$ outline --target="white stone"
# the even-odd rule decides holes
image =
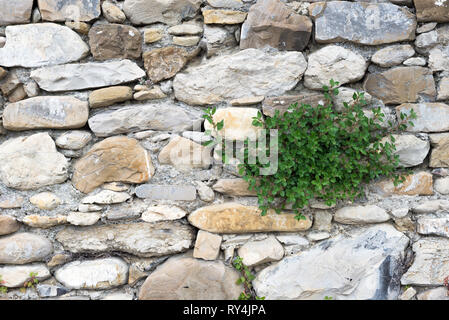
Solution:
[[[425,66],[427,63],[426,59],[422,57],[413,57],[404,61],[403,64],[407,66]]]
[[[31,280],[30,274],[33,273],[38,274],[34,277],[39,281],[43,281],[51,276],[49,271],[45,264],[30,264],[32,265],[14,266],[4,266],[0,267],[0,272],[1,278],[4,282],[0,285],[9,288],[13,288],[22,287],[26,281]]]
[[[76,130],[72,131],[69,131],[64,133],[57,138],[55,142],[58,147],[65,149],[78,150],[82,148],[89,142],[92,140],[92,136],[90,132],[86,131]]]
[[[212,188],[211,188],[201,181],[197,181],[195,182],[197,190],[199,196],[202,201],[210,202],[214,200],[215,196],[215,194]]]
[[[447,46],[438,46],[434,48],[432,48],[429,52],[429,65],[430,69],[434,72],[439,71],[449,71],[449,44],[445,45]]]
[[[408,134],[402,135],[395,135],[394,133],[393,137],[395,140],[394,144],[397,149],[393,152],[395,155],[399,155],[399,166],[410,167],[418,165],[422,163],[426,157],[430,149],[430,145],[429,141],[425,141],[418,138],[413,135]],[[391,143],[390,137],[387,137],[382,140],[382,143],[388,142]]]
[[[422,202],[417,205],[412,209],[414,213],[430,213],[442,210],[444,211],[449,210],[449,200],[440,199],[438,200],[429,200]]]
[[[374,54],[371,59],[372,62],[382,67],[389,67],[400,64],[407,59],[412,57],[416,53],[412,46],[407,44],[408,45],[394,45],[381,49]]]
[[[67,222],[68,222],[73,225],[82,226],[88,226],[93,225],[97,222],[98,222],[101,217],[102,216],[98,213],[94,212],[71,212],[67,217]]]
[[[176,206],[160,205],[154,205],[156,206],[151,206],[146,209],[142,214],[141,219],[146,222],[152,222],[170,220],[175,220],[183,218],[186,214],[186,212],[180,208]]]
[[[222,236],[208,232],[207,231],[199,230],[197,236],[193,253],[193,258],[199,258],[205,260],[213,260],[217,259],[220,251],[221,241],[222,243]]]
[[[239,248],[238,252],[239,256],[243,259],[242,262],[247,266],[252,266],[268,262],[277,261],[282,259],[284,255],[284,250],[282,246],[277,239],[273,236],[269,236],[267,239],[259,241],[252,241],[248,242]]]
[[[320,241],[328,238],[331,236],[329,232],[323,231],[311,231],[311,232],[307,234],[307,238],[311,241]]]
[[[391,214],[396,218],[402,218],[406,216],[407,216],[408,212],[409,212],[409,208],[407,207],[403,208],[399,208],[391,210]]]
[[[442,178],[435,180],[434,185],[434,190],[440,193],[445,195],[449,194],[449,177],[445,177],[443,178]]]
[[[203,32],[203,28],[201,26],[193,24],[188,23],[184,23],[184,24],[179,25],[168,28],[168,33],[174,35],[198,35],[202,33]]]
[[[375,205],[368,205],[366,206],[357,206],[345,207],[340,209],[335,212],[334,219],[337,222],[345,224],[355,224],[374,223],[378,223],[388,221],[390,217],[385,210]]]
[[[449,77],[444,77],[440,80],[438,88],[438,93],[437,100],[449,100]]]
[[[123,202],[127,200],[131,197],[128,193],[124,192],[117,192],[109,190],[103,190],[98,193],[94,195],[88,196],[82,199],[81,202],[84,204],[112,204],[119,203]]]
[[[449,237],[449,217],[447,216],[445,217],[420,217],[417,221],[417,225],[416,229],[419,234],[428,235],[433,235],[445,237]]]
[[[399,296],[399,300],[410,300],[415,296],[417,292],[413,287],[409,287]]]

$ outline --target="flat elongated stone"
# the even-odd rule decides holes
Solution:
[[[364,83],[364,90],[381,100],[386,104],[399,104],[409,102],[416,102],[420,96],[430,99],[434,99],[436,92],[434,79],[432,73],[429,69],[421,67],[396,67],[380,73],[368,74]]]
[[[393,45],[388,47],[381,49],[372,56],[371,61],[376,64],[383,67],[389,67],[400,64],[415,54],[415,51],[411,45]]]
[[[64,182],[68,176],[68,161],[61,153],[57,152],[55,144],[52,138],[46,133],[38,133],[30,136],[13,138],[5,141],[0,147],[0,180],[9,187],[24,190],[28,190]]]
[[[402,266],[409,239],[391,225],[383,224],[366,228],[354,229],[345,236],[341,235],[321,242],[307,250],[303,250],[299,253],[285,258],[279,262],[266,268],[259,272],[253,284],[258,296],[264,296],[268,299],[293,299],[297,300],[308,299],[314,299],[323,300],[327,295],[337,300],[376,300],[397,299],[400,292],[399,279],[401,273],[397,271]]]
[[[309,7],[309,15],[313,17],[315,21],[315,40],[318,42],[333,42],[350,41],[356,43],[368,45],[375,45],[395,42],[412,40],[415,38],[416,20],[413,14],[406,9],[400,7],[390,3],[375,3],[336,1],[312,3]]]
[[[1,215],[0,218],[0,236],[5,235],[16,232],[20,227],[20,225],[14,217],[5,215]]]
[[[156,130],[178,132],[192,129],[195,125],[199,125],[201,121],[201,114],[193,110],[188,110],[168,102],[162,103],[152,103],[126,106],[117,110],[99,113],[90,118],[88,122],[91,130],[99,137],[104,137],[124,133],[148,130]]]
[[[40,11],[43,20],[52,21],[64,21],[68,20],[79,21],[90,21],[94,19],[99,17],[101,13],[100,4],[100,0],[38,0],[39,11]]]
[[[91,108],[103,107],[112,105],[116,103],[125,102],[123,101],[132,100],[133,92],[131,88],[127,86],[115,86],[113,87],[105,88],[96,90],[92,92],[89,96],[89,104]]]
[[[16,233],[12,235],[3,237],[0,240],[0,264],[24,264],[37,261],[42,261],[53,252],[53,244],[46,238],[42,236],[30,233]]]
[[[383,180],[372,185],[371,188],[373,191],[383,196],[400,195],[433,195],[433,178],[431,173],[422,171],[413,174],[407,175],[405,181],[397,186],[394,185],[392,180]]]
[[[0,0],[0,26],[6,25],[26,23],[30,21],[31,14],[34,0],[17,0],[13,1],[9,0]]]
[[[264,216],[260,216],[260,211],[257,207],[251,206],[246,206],[236,203],[223,203],[225,204],[213,205],[200,208],[191,213],[188,217],[189,222],[196,227],[200,229],[215,233],[237,233],[287,231],[303,231],[309,229],[312,224],[311,220],[307,217],[306,220],[296,220],[294,214],[287,213],[277,214],[271,211]]]
[[[437,0],[414,0],[414,4],[416,9],[416,13],[418,21],[444,22],[449,22],[449,3],[444,0],[439,1]]]
[[[7,130],[20,131],[32,129],[44,129],[48,128],[57,129],[70,129],[83,127],[86,123],[88,119],[89,109],[87,102],[79,100],[73,97],[65,96],[43,96],[26,99],[15,103],[8,103],[3,113],[3,125]]]
[[[445,131],[449,130],[449,105],[442,103],[420,103],[418,104],[402,104],[396,108],[396,112],[398,117],[400,116],[400,113],[410,114],[410,110],[413,109],[417,116],[417,119],[412,120],[415,126],[408,126],[406,131],[417,132],[436,132]]]
[[[142,257],[160,256],[182,252],[190,248],[193,244],[194,236],[193,229],[189,226],[176,222],[167,222],[120,224],[106,225],[86,227],[81,229],[73,227],[69,227],[61,231],[56,235],[56,239],[63,245],[66,250],[76,253],[85,252],[103,252],[118,251],[128,253]]]
[[[31,280],[30,273],[36,274],[34,278],[38,280],[38,281],[42,281],[50,277],[51,275],[48,269],[45,264],[35,264],[19,266],[6,266],[0,267],[0,275],[2,275],[2,280],[4,281],[1,285],[10,288],[15,288],[22,287],[26,282]]]
[[[158,158],[160,164],[168,164],[172,165],[179,170],[187,172],[192,169],[197,168],[202,168],[207,169],[212,164],[211,149],[194,142],[192,140],[177,136],[170,141],[160,152]]]
[[[319,104],[324,105],[325,100],[323,93],[312,92],[308,92],[303,94],[297,95],[288,95],[273,97],[265,98],[262,105],[263,113],[268,116],[273,117],[276,111],[279,110],[280,116],[287,111],[291,104],[298,103],[299,106],[302,103],[306,104],[310,104],[312,106],[316,106]]]
[[[198,11],[202,2],[201,0],[171,0],[167,1],[163,0],[158,0],[149,2],[145,0],[124,0],[123,9],[128,19],[134,24],[140,25],[143,24],[150,24],[158,22],[164,23],[170,25],[175,25],[188,18],[194,17]]]
[[[369,205],[367,206],[359,206],[345,207],[337,210],[334,216],[334,220],[341,223],[346,224],[353,224],[376,223],[385,222],[391,219],[385,210],[375,205]]]
[[[202,11],[204,19],[204,24],[239,24],[246,20],[247,12],[227,10],[217,9],[208,9]]]
[[[75,163],[72,181],[73,185],[79,190],[85,193],[90,192],[105,182],[112,182],[116,181],[120,182],[141,183],[149,180],[155,172],[148,152],[134,139],[122,136],[118,136],[105,139],[95,145],[80,159]]]
[[[267,45],[282,50],[289,50],[302,51],[307,45],[311,35],[313,24],[309,17],[298,14],[279,0],[260,0],[250,8],[247,18],[242,26],[240,38],[240,49],[253,48],[263,48]]]
[[[71,212],[67,217],[67,222],[73,225],[82,226],[87,226],[94,225],[101,217],[100,213],[94,212]]]
[[[159,205],[154,205],[156,206],[151,206],[146,209],[142,214],[141,219],[146,222],[153,222],[171,220],[175,220],[183,218],[186,214],[186,212],[180,208],[175,206]]]
[[[417,221],[417,232],[424,235],[432,235],[445,237],[449,238],[449,217],[438,217],[440,218],[432,217],[420,217]]]
[[[202,34],[203,30],[204,29],[200,26],[195,24],[185,23],[180,25],[179,25],[168,28],[168,33],[174,35],[180,36],[181,35],[198,35]]]
[[[56,139],[56,145],[60,148],[73,150],[77,150],[81,149],[88,143],[92,140],[92,136],[90,132],[86,131],[76,130],[72,131],[68,131],[64,133]]]
[[[420,203],[414,207],[413,208],[413,212],[416,213],[429,213],[436,212],[441,210],[445,211],[449,210],[449,201],[447,200],[429,200]]]
[[[99,63],[92,62],[81,64],[68,64],[60,66],[46,67],[32,71],[31,76],[38,84],[40,88],[50,92],[63,91],[70,91],[109,86],[133,81],[145,76],[145,72],[134,63],[129,60],[114,61]]]
[[[417,300],[449,300],[449,296],[447,293],[447,288],[445,287],[439,287],[431,289],[420,292],[417,296]]]
[[[301,78],[306,68],[307,64],[301,52],[287,52],[269,53],[256,49],[246,49],[233,54],[214,57],[202,65],[188,67],[185,71],[176,75],[173,84],[176,98],[187,103],[201,105],[214,104],[225,100],[245,97],[249,95],[279,95],[293,88]]]
[[[109,190],[103,190],[98,193],[94,195],[88,196],[82,199],[81,202],[84,204],[113,204],[125,202],[127,200],[131,197],[127,192],[117,192]]]
[[[128,269],[126,262],[118,258],[107,258],[103,259],[82,261],[74,261],[67,264],[62,267],[55,272],[55,278],[65,286],[70,289],[110,289],[127,283]]]
[[[65,216],[48,216],[32,215],[28,215],[22,219],[22,222],[28,226],[35,228],[41,228],[45,229],[60,225],[67,223],[67,217]]]
[[[257,195],[257,192],[253,190],[249,190],[249,184],[245,180],[240,178],[234,179],[220,179],[211,187],[216,191],[227,195],[236,196],[253,196]]]
[[[71,30],[70,28],[52,23],[41,23],[37,24],[32,24],[13,26],[8,26],[5,31],[7,40],[5,46],[0,49],[0,65],[8,67],[18,66],[25,67],[37,67],[60,64],[77,61],[86,56],[89,52],[89,48],[77,33]]]
[[[147,184],[136,187],[135,191],[137,197],[142,198],[148,198],[154,200],[164,200],[187,201],[192,201],[196,199],[196,189],[194,186],[184,185],[154,185]]]

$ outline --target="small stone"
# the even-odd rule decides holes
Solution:
[[[13,233],[20,229],[20,225],[14,217],[6,215],[1,215],[0,218],[0,236],[1,236]]]
[[[70,212],[68,216],[67,217],[67,222],[73,225],[80,226],[88,226],[93,225],[97,222],[98,222],[101,217],[102,216],[98,213],[94,212]]]
[[[276,235],[277,240],[283,244],[289,246],[287,245],[307,246],[309,245],[309,241],[304,237],[300,235],[296,234],[281,233],[283,234]]]
[[[399,296],[399,300],[410,300],[415,296],[417,292],[413,287],[409,287]]]
[[[394,186],[393,180],[384,180],[373,184],[371,187],[373,191],[383,196],[400,195],[433,195],[433,179],[431,174],[423,171],[408,175],[407,174],[405,181],[397,186]]]
[[[67,21],[66,20],[65,25],[71,29],[84,35],[88,35],[91,26],[88,23],[76,21]]]
[[[407,59],[402,63],[406,66],[425,66],[427,62],[425,58],[421,57],[414,57]]]
[[[419,34],[416,38],[415,42],[415,46],[420,53],[427,52],[429,49],[438,44],[438,32],[435,30],[430,32]]]
[[[411,111],[409,110],[413,109],[417,116],[417,118],[413,120],[414,126],[408,126],[406,130],[412,132],[436,132],[445,131],[449,130],[449,105],[442,103],[421,103],[417,104],[405,103],[396,107],[396,113],[399,118],[401,113],[409,115]]]
[[[234,99],[230,101],[231,105],[236,106],[245,106],[257,104],[263,101],[265,97],[263,96],[248,96],[250,97],[246,97],[235,99]]]
[[[431,217],[422,217],[418,218],[417,223],[417,233],[425,235],[432,235],[444,237],[449,237],[449,217],[441,217],[437,218]]]
[[[88,204],[79,204],[78,209],[79,212],[93,212],[102,211],[103,207],[98,205]]]
[[[438,93],[437,100],[441,101],[442,100],[449,100],[449,77],[444,77],[440,80],[438,88]]]
[[[23,204],[24,200],[24,198],[20,196],[14,196],[8,199],[4,199],[0,200],[0,208],[3,209],[10,209],[21,208]]]
[[[218,257],[222,240],[221,236],[201,230],[198,230],[197,236],[193,253],[193,257],[205,260],[216,260]]]
[[[127,283],[128,266],[122,259],[116,258],[107,258],[103,259],[82,261],[74,261],[65,265],[54,273],[55,278],[65,286],[70,289],[110,289]]]
[[[207,10],[203,10],[202,12],[204,19],[204,24],[239,24],[245,21],[247,14],[246,12],[217,9],[209,9]]]
[[[62,202],[54,193],[48,192],[43,192],[33,196],[30,198],[30,202],[37,207],[42,210],[52,210],[59,206]]]
[[[200,40],[200,37],[196,36],[174,36],[173,38],[173,42],[175,45],[184,46],[193,46],[197,45]]]
[[[39,297],[55,297],[63,295],[69,292],[69,289],[59,285],[55,285],[43,284],[40,283],[36,285],[36,290],[38,293]]]
[[[357,206],[345,207],[340,209],[336,211],[334,218],[335,221],[340,223],[347,224],[354,224],[377,223],[384,222],[390,220],[390,217],[385,210],[377,206],[373,205],[369,205],[367,206]]]
[[[123,23],[126,19],[126,17],[122,10],[111,2],[105,1],[101,6],[103,14],[104,17],[111,23]]]
[[[64,254],[55,254],[46,265],[50,268],[58,266],[64,264],[69,261],[70,261],[70,255]]]
[[[111,183],[106,183],[101,187],[104,189],[118,192],[127,191],[129,190],[130,186],[127,184],[119,182],[109,182]]]
[[[32,215],[28,215],[22,219],[22,223],[23,223],[28,226],[35,228],[41,228],[46,229],[67,223],[67,217],[58,215],[59,216],[51,216],[53,217],[48,216]]]
[[[117,292],[119,293],[115,293],[109,294],[103,297],[101,300],[133,300],[133,298],[134,298],[132,294],[123,293]]]
[[[136,187],[135,191],[137,197],[142,198],[148,198],[154,200],[163,200],[186,201],[194,201],[196,198],[196,189],[194,186],[186,185],[156,185],[144,184]]]
[[[90,21],[99,17],[101,13],[100,4],[100,0],[92,0],[88,1],[82,0],[61,0],[38,0],[38,5],[42,15],[42,20],[53,21],[63,21],[72,19],[76,19],[78,21]]]
[[[437,22],[429,22],[431,23],[426,23],[422,25],[416,29],[416,33],[420,34],[421,33],[425,33],[433,30],[437,26]]]
[[[5,97],[11,94],[21,83],[16,74],[12,73],[7,73],[9,72],[4,71],[4,75],[8,76],[2,81],[0,85],[0,89]]]
[[[17,88],[15,88],[13,92],[8,96],[8,100],[9,102],[14,103],[22,100],[26,98],[27,96],[26,92],[22,83]]]
[[[429,167],[443,167],[449,167],[449,154],[448,150],[449,144],[449,133],[439,133],[437,134],[433,134],[429,135],[430,140],[432,145],[432,149],[430,158]],[[445,173],[443,168],[439,169],[440,175]]]
[[[208,58],[220,52],[224,49],[228,49],[237,45],[237,39],[233,33],[228,30],[224,27],[215,25],[204,25],[204,29],[203,40],[206,44],[207,53],[206,54]]]
[[[169,34],[178,36],[183,35],[190,35],[190,36],[202,34],[203,30],[201,26],[193,24],[187,23],[171,27],[167,30]]]
[[[431,213],[436,212],[441,210],[445,211],[449,210],[449,201],[440,199],[441,200],[428,200],[420,203],[414,207],[413,208],[413,212],[416,213],[420,214],[425,213]]]
[[[186,131],[182,133],[182,135],[183,137],[191,140],[199,144],[202,144],[206,142],[207,141],[211,141],[212,139],[212,137],[204,132],[190,131]]]
[[[393,219],[395,224],[396,229],[401,232],[415,232],[415,225],[414,221],[412,221],[410,217],[404,217],[402,218],[395,218]]]
[[[407,44],[408,45],[395,45],[391,46],[381,49],[374,54],[371,59],[372,62],[382,67],[389,67],[401,64],[403,62],[407,59],[412,57],[416,53],[412,46]]]
[[[441,178],[436,180],[434,184],[434,188],[438,193],[446,195],[449,194],[449,177],[444,177],[446,178]]]
[[[4,68],[0,67],[0,80],[4,78],[8,73]]]
[[[244,5],[242,1],[240,0],[207,0],[207,3],[211,6],[217,8],[239,8],[243,6]]]
[[[156,143],[167,140],[171,138],[171,134],[160,134],[155,136],[150,139],[151,142]]]
[[[432,174],[437,176],[444,177],[448,176],[449,174],[449,170],[445,168],[437,168],[432,170]]]
[[[277,261],[282,259],[284,255],[284,249],[282,246],[274,236],[271,236],[266,239],[259,241],[252,241],[248,242],[241,247],[238,251],[239,256],[243,259],[243,264],[249,267],[268,262]]]
[[[244,179],[239,178],[235,179],[220,179],[211,187],[216,191],[226,195],[235,196],[256,196],[257,192],[254,190],[249,190],[249,184]]]
[[[202,201],[209,202],[213,201],[215,199],[215,195],[214,191],[211,188],[201,181],[195,181],[196,186],[199,197]]]
[[[449,300],[448,289],[445,287],[439,287],[427,290],[426,290],[422,292],[417,295],[417,300]]]
[[[320,231],[323,231],[330,232],[332,227],[332,223],[333,216],[332,214],[324,210],[314,211],[314,220],[312,229]]]
[[[39,88],[36,82],[31,80],[32,81],[30,81],[24,85],[24,89],[28,97],[34,97],[39,95]]]
[[[335,108],[339,111],[343,111],[344,109],[344,104],[345,102],[349,104],[350,105],[354,104],[354,101],[353,96],[355,92],[356,94],[360,92],[360,90],[356,90],[348,87],[341,87],[340,86],[338,95],[333,97],[333,101]],[[367,104],[370,104],[372,101],[372,97],[369,93],[365,92],[364,93],[364,97]],[[367,115],[368,116],[366,112],[365,115]]]
[[[129,100],[131,100],[133,96],[133,92],[131,88],[127,86],[117,86],[113,87],[105,88],[96,90],[90,93],[89,98],[89,104],[91,108],[104,107]]]
[[[94,195],[90,196],[88,196],[82,199],[81,202],[85,204],[112,204],[121,203],[127,200],[131,197],[128,193],[124,192],[116,192],[108,190],[103,190],[98,193]]]
[[[262,107],[264,114],[268,116],[273,117],[276,111],[279,110],[279,114],[282,115],[286,112],[290,105],[295,103],[302,104],[300,103],[308,104],[313,106],[317,106],[319,104],[324,105],[325,101],[324,95],[322,93],[312,92],[308,92],[298,95],[288,95],[273,97],[269,97],[264,99]]]
[[[49,271],[44,264],[32,264],[34,265],[14,266],[4,266],[0,267],[0,272],[3,281],[2,286],[9,288],[15,288],[22,287],[26,282],[31,280],[30,273],[36,274],[35,278],[39,281],[43,281],[51,276]]]
[[[404,208],[399,208],[391,210],[391,215],[396,218],[403,218],[408,215],[409,210],[410,209],[406,207]]]
[[[134,99],[139,101],[150,100],[166,98],[167,97],[165,93],[161,90],[159,86],[155,86],[150,89],[140,91],[135,93],[133,97]]]
[[[311,241],[319,241],[330,238],[330,233],[325,231],[312,231],[307,234],[307,239]]]
[[[73,150],[77,150],[81,149],[88,143],[92,140],[92,136],[90,132],[86,131],[76,130],[68,131],[59,136],[55,141],[56,145],[60,148]]]
[[[179,207],[175,206],[159,205],[154,206],[150,206],[142,213],[141,219],[146,222],[155,222],[160,221],[175,220],[183,218],[187,213]]]
[[[144,42],[147,43],[147,44],[156,42],[162,39],[163,35],[163,31],[159,29],[151,28],[149,29],[145,29],[144,32]]]
[[[53,252],[53,244],[46,238],[37,234],[27,233],[15,233],[15,234],[3,237],[0,240],[0,264],[25,264],[37,261],[42,261]]]

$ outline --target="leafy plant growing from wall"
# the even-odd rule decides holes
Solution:
[[[236,270],[240,272],[241,276],[237,279],[237,284],[243,284],[244,290],[239,296],[238,300],[265,300],[265,297],[259,297],[256,295],[252,285],[252,281],[255,277],[249,269],[243,262],[243,260],[240,256],[236,256],[233,260],[233,265]]]
[[[0,294],[6,294],[8,290],[7,287],[6,287],[2,285],[6,282],[2,279],[2,275],[0,275]]]
[[[399,156],[393,153],[396,149],[393,133],[403,131],[414,123],[410,120],[417,118],[413,109],[409,114],[401,113],[397,123],[386,121],[380,107],[372,109],[372,116],[368,117],[362,108],[367,104],[362,93],[354,93],[352,102],[345,102],[342,110],[336,110],[333,106],[333,100],[339,94],[338,82],[330,80],[330,86],[323,86],[325,101],[323,105],[313,106],[309,104],[291,104],[287,112],[281,114],[277,109],[273,117],[263,117],[260,111],[253,119],[253,126],[266,129],[266,144],[270,143],[270,130],[278,130],[278,147],[273,151],[278,153],[278,170],[271,175],[260,175],[260,169],[268,168],[270,163],[263,164],[258,161],[249,163],[250,142],[247,138],[244,145],[244,162],[239,164],[239,172],[249,185],[249,189],[257,192],[259,208],[264,216],[270,208],[279,213],[288,206],[296,211],[298,220],[306,218],[299,212],[313,199],[320,199],[328,205],[334,204],[339,200],[353,200],[362,194],[364,185],[379,177],[392,178],[395,186],[404,181],[405,176],[398,173]],[[208,108],[204,117],[213,126],[213,132],[206,132],[217,137],[220,131],[225,125],[222,121],[216,125],[213,118],[216,108]],[[270,151],[267,147],[267,156]]]

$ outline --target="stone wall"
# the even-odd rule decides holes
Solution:
[[[6,299],[236,299],[243,288],[235,283],[238,275],[229,262],[238,254],[255,273],[255,292],[267,299],[428,299],[448,299],[443,281],[449,274],[449,46],[449,1],[425,0],[290,2],[275,0],[107,0],[0,0],[0,104],[2,112],[0,143],[0,275]],[[224,119],[226,133],[239,141],[255,132],[250,119],[261,109],[266,116],[286,108],[292,101],[316,102],[322,99],[321,87],[332,78],[342,85],[335,107],[350,99],[355,90],[367,91],[368,109],[380,106],[392,121],[398,112],[413,108],[419,116],[410,131],[396,137],[401,163],[413,172],[402,185],[395,187],[390,180],[375,181],[357,203],[340,203],[330,208],[315,200],[304,212],[307,220],[296,221],[293,214],[259,216],[256,199],[231,165],[222,165],[214,152],[200,143],[207,140],[201,115],[207,106],[217,106],[216,120]],[[32,276],[40,281],[35,289],[19,290]]]

